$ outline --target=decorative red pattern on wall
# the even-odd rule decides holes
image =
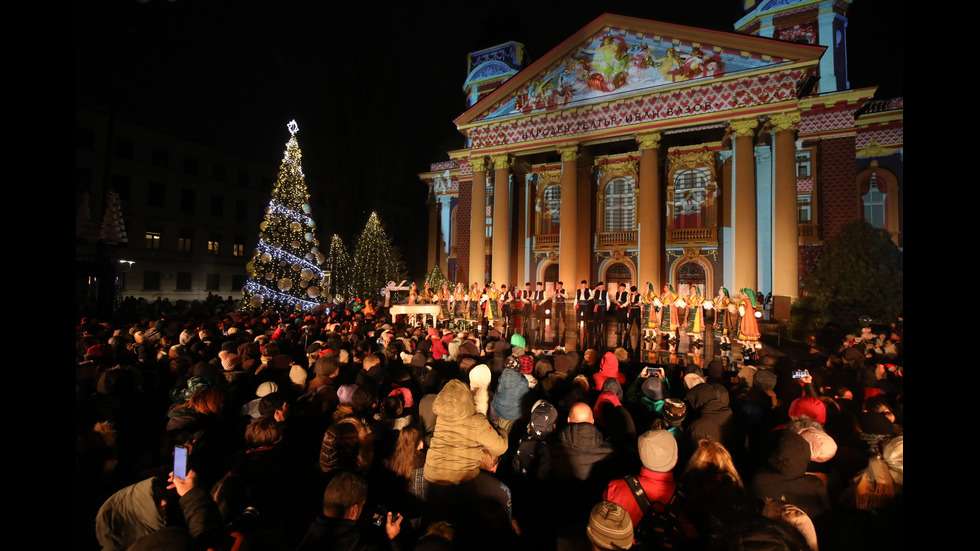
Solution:
[[[430,171],[445,170],[449,169],[458,168],[455,162],[451,160],[430,164]]]
[[[854,108],[846,108],[844,109],[816,110],[805,112],[799,127],[800,133],[804,135],[814,133],[832,130],[853,128],[854,124]]]
[[[822,238],[826,239],[834,235],[843,224],[855,220],[861,216],[860,202],[857,192],[854,137],[849,137],[821,140],[819,150],[819,168],[820,182],[818,190],[818,212]]]
[[[541,117],[527,118],[473,128],[469,133],[473,148],[477,148],[519,143],[564,136],[574,136],[604,129],[702,114],[719,112],[788,100],[795,97],[797,83],[805,74],[799,70],[788,70],[742,79],[713,83],[665,92],[657,95],[622,100],[596,106],[587,110],[564,111]]]
[[[862,132],[857,135],[855,144],[858,149],[866,147],[874,140],[881,145],[904,144],[904,125],[899,124],[894,125],[870,127],[867,131]]]

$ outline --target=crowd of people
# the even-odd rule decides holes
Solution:
[[[594,342],[582,351],[539,349],[518,332],[494,329],[480,332],[410,323],[411,317],[391,324],[383,306],[293,314],[190,309],[118,323],[83,318],[76,331],[76,542],[79,549],[403,549],[730,549],[856,549],[901,544],[903,507],[903,325],[846,335],[827,327],[796,357],[761,347],[743,364],[708,357],[702,365],[680,360],[657,364],[634,361],[625,349]],[[174,448],[188,452],[187,472],[174,469]],[[730,310],[703,311],[708,328]],[[734,348],[756,346],[734,339]]]

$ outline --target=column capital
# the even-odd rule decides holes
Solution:
[[[558,145],[557,150],[561,155],[561,161],[574,161],[578,159],[579,153],[579,145],[576,143],[571,143],[567,144]]]
[[[640,149],[658,149],[662,138],[662,134],[658,132],[653,133],[637,134],[636,139]]]
[[[513,158],[508,154],[504,153],[504,154],[490,156],[492,161],[495,169],[508,169],[513,163]]]
[[[754,131],[758,126],[758,119],[752,119],[734,120],[730,121],[729,129],[735,137],[754,137]]]
[[[487,167],[487,158],[483,156],[472,157],[472,155],[469,159],[470,164],[474,172],[485,171]]]
[[[793,111],[772,115],[770,118],[769,124],[773,133],[788,131],[793,132],[797,131],[797,126],[801,121],[801,115],[798,111]]]

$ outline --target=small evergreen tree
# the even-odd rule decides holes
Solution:
[[[376,212],[372,212],[363,231],[358,238],[353,261],[352,286],[354,296],[345,298],[359,297],[365,300],[379,297],[382,288],[390,281],[399,282],[407,277],[404,263],[401,258],[400,253],[387,235]]]
[[[331,291],[336,299],[349,300],[353,294],[351,273],[353,269],[351,259],[346,247],[343,242],[342,238],[338,235],[334,234],[331,239],[329,254],[329,264],[331,271]]]
[[[813,272],[804,282],[803,286],[816,313],[823,322],[836,322],[846,329],[852,329],[860,326],[859,317],[870,316],[875,323],[890,323],[903,313],[903,252],[896,246],[888,232],[876,229],[862,219],[842,226],[837,234],[828,240]]]

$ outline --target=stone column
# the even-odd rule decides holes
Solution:
[[[560,214],[559,261],[559,279],[564,282],[566,289],[574,289],[578,287],[578,281],[587,274],[577,274],[578,255],[577,244],[578,239],[577,214],[578,192],[577,164],[579,152],[578,144],[568,144],[559,147],[562,163],[562,170],[560,184],[561,191]],[[565,342],[574,348],[577,338],[574,307],[575,300],[566,300],[566,320],[573,320],[573,323],[566,323],[565,331],[566,335]]]
[[[430,191],[429,197],[427,202],[429,218],[428,221],[428,261],[427,270],[438,264],[440,244],[438,227],[439,229],[439,206],[434,194]]]
[[[637,217],[638,223],[638,262],[637,287],[646,292],[646,282],[652,282],[655,289],[660,289],[662,251],[661,247],[663,227],[662,219],[663,207],[660,197],[661,184],[659,166],[660,159],[659,150],[662,135],[658,133],[637,135],[637,140],[641,153],[639,168]]]
[[[796,177],[795,144],[797,125],[801,120],[801,116],[797,111],[772,116],[769,121],[772,126],[774,155],[774,170],[773,227],[772,247],[773,253],[772,264],[773,296],[789,297],[790,302],[798,296],[799,282],[798,219],[798,197]]]
[[[754,164],[755,163],[753,142],[758,121],[754,119],[730,121],[734,144],[733,199],[731,208],[732,216],[732,250],[728,251],[733,255],[734,281],[723,282],[731,291],[747,287],[756,289],[758,284],[757,263],[756,193]]]
[[[465,286],[467,289],[475,281],[482,286],[485,282],[486,264],[485,238],[486,234],[485,228],[486,224],[486,159],[482,157],[471,157],[470,161],[473,171],[470,230],[469,271],[469,280]]]
[[[511,261],[510,202],[510,188],[509,181],[511,158],[506,154],[492,157],[495,171],[494,182],[493,235],[492,234],[491,279],[498,284],[507,283],[510,276]]]

